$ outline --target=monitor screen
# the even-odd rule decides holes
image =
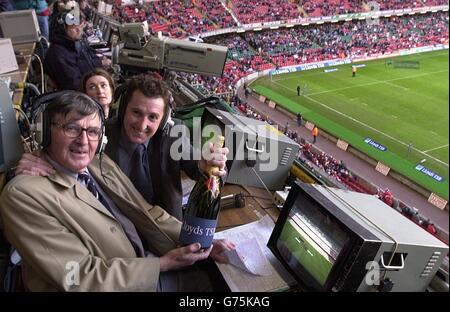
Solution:
[[[19,10],[17,11],[12,11],[4,12],[0,13],[0,27],[2,30],[2,34],[4,38],[11,38],[11,40],[14,44],[23,43],[30,43],[39,41],[40,31],[35,11],[33,10]]]
[[[108,18],[104,17],[102,17],[99,23],[99,27],[103,34],[106,31]]]
[[[100,19],[100,14],[94,11],[93,14],[93,28],[95,29],[99,23]]]
[[[0,79],[0,151],[0,173],[4,172],[15,163],[19,160],[23,152],[23,147],[21,141],[19,128],[16,117],[8,87],[4,81]]]
[[[309,272],[312,276],[320,285],[324,286],[336,260],[348,238],[347,234],[331,216],[320,209],[316,202],[306,201],[297,198],[282,229],[277,245],[283,255],[293,270],[299,272],[300,267]]]
[[[299,282],[311,285],[317,285],[316,290],[327,289],[327,284],[340,255],[351,240],[351,236],[349,232],[341,222],[337,219],[317,201],[305,193],[301,192],[295,186],[290,191],[294,193],[288,198],[278,219],[276,227],[269,243],[269,247],[277,255],[282,258],[283,262],[294,275]]]
[[[112,20],[108,21],[109,26],[107,30],[107,34],[105,35],[104,40],[107,42],[108,46],[112,46],[118,43],[119,37],[119,31],[120,23],[119,23],[115,21]]]
[[[111,33],[111,26],[109,21],[107,20],[105,23],[104,27],[102,29],[102,37],[103,41],[108,41],[110,37]]]

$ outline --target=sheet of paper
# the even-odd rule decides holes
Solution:
[[[295,284],[295,280],[286,270],[283,266],[267,247],[267,243],[274,227],[274,223],[270,217],[266,215],[258,221],[223,231],[215,233],[215,239],[225,238],[234,243],[237,247],[237,254],[240,254],[239,250],[245,249],[246,244],[252,244],[257,243],[266,262],[266,265],[261,265],[261,259],[257,271],[249,272],[234,264],[225,264],[217,263],[218,267],[221,272],[231,291],[238,292],[251,291],[258,292],[287,290],[290,286]],[[242,264],[247,270],[248,267],[255,268],[255,260],[251,261],[247,260],[247,264]],[[250,251],[240,252],[248,256],[252,256]],[[263,272],[267,275],[255,275],[254,272]]]
[[[226,254],[231,264],[243,270],[252,274],[257,275],[267,276],[271,274],[270,265],[263,253],[258,243],[254,237],[238,244],[235,250],[227,251]]]

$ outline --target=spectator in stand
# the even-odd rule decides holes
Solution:
[[[303,118],[300,112],[298,112],[297,117],[297,124],[299,127],[302,126],[303,120]]]
[[[403,210],[401,210],[404,215],[410,219],[414,216],[415,212],[415,210],[407,206],[406,206],[401,209]]]
[[[74,12],[70,11],[64,11],[58,16],[58,20],[54,38],[45,58],[44,63],[45,71],[60,90],[79,90],[81,86],[81,80],[83,75],[90,71],[103,66],[109,66],[111,61],[104,56],[101,60],[96,53],[83,38],[84,21],[82,16],[75,16]]]
[[[437,230],[434,224],[433,223],[429,223],[426,228],[427,231],[433,235],[436,235],[437,234]]]

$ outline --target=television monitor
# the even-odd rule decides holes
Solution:
[[[448,246],[401,214],[381,201],[376,196],[322,186],[317,184],[307,184],[296,181],[292,187],[280,214],[268,243],[269,248],[297,280],[305,291],[425,291],[448,253]]]
[[[9,92],[9,88],[4,80],[0,79],[0,173],[4,172],[20,159],[20,158],[23,153],[23,147],[21,143],[20,133],[18,124],[16,120],[15,112],[13,108],[13,104]]]
[[[101,30],[102,30],[102,37],[103,41],[108,41],[109,38],[111,33],[111,26],[110,22],[112,22],[108,19],[109,20],[106,20],[104,25]]]
[[[102,32],[102,34],[106,32],[107,29],[109,24],[108,25],[109,18],[105,16],[103,16],[100,22],[99,27]]]
[[[113,41],[117,43],[119,36],[119,31],[120,23],[114,20],[108,20],[106,29],[103,33],[103,40],[107,42],[108,46],[112,45]]]
[[[35,11],[33,10],[18,10],[16,11],[9,11],[0,13],[0,28],[2,29],[3,37],[6,38],[11,38],[12,44],[30,43],[39,41],[40,35],[40,30]]]
[[[102,27],[102,23],[104,27],[105,20],[106,22],[106,17],[104,15],[97,13],[96,16],[97,20],[95,24],[95,20],[93,25],[96,29],[98,27],[100,30]]]
[[[95,29],[99,23],[101,15],[100,14],[100,13],[93,11],[92,16],[92,20],[93,28]]]

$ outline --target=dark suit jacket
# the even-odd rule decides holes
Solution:
[[[174,160],[170,154],[170,149],[173,143],[181,137],[172,137],[159,131],[151,138],[153,148],[149,162],[151,175],[155,198],[155,204],[160,206],[173,216],[180,220],[182,219],[182,196],[181,169],[193,180],[198,180],[201,174],[198,169],[198,160]],[[120,134],[121,129],[115,118],[108,120],[106,128],[106,134],[108,138],[108,143],[104,152],[118,164],[118,157]],[[187,136],[183,138],[189,148],[189,159],[192,159],[192,146],[189,144]]]

